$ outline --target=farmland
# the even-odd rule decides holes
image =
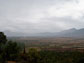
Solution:
[[[17,37],[19,38],[12,39],[10,39],[19,43],[24,43],[26,47],[27,48],[34,47],[35,48],[39,48],[43,50],[53,50],[64,51],[62,50],[66,51],[69,50],[67,51],[71,50],[69,51],[79,50],[80,50],[80,51],[84,49],[84,38],[73,38],[59,37],[44,37],[46,38],[40,37]]]

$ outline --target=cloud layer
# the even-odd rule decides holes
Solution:
[[[32,33],[52,32],[57,32],[65,29],[74,28],[83,28],[84,26],[84,1],[82,0],[0,0],[0,30],[5,31],[3,30],[7,30],[17,32],[31,33],[34,34]]]

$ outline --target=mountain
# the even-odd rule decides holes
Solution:
[[[49,37],[64,37],[64,36],[74,32],[78,30],[74,28],[68,30],[64,30],[60,32],[55,32],[53,33],[49,32],[43,33],[39,33],[38,36],[41,36],[46,37],[44,36]]]
[[[83,28],[81,29],[80,29],[70,34],[73,34],[70,36],[75,37],[84,37],[84,28]]]
[[[6,34],[6,35],[12,37],[10,36],[14,37],[12,36],[16,37],[19,36],[17,37],[22,37],[26,36],[27,37],[32,37],[30,36],[35,37],[40,37],[38,36],[43,37],[70,37],[83,38],[84,36],[84,28],[80,29],[77,29],[74,28],[66,30],[60,32],[56,32],[52,33],[52,32],[38,33],[33,35],[32,33],[32,35],[30,34],[19,32],[15,32],[9,31],[7,30],[3,32]]]
[[[9,37],[13,37],[20,36],[24,36],[24,33],[19,32],[15,32],[7,30],[3,31],[5,34],[6,35]]]
[[[41,33],[38,35],[37,36],[50,37],[70,37],[79,38],[83,38],[84,36],[84,28],[80,29],[77,29],[74,28],[66,30],[60,32],[52,33],[47,33],[49,32],[45,33]]]
[[[58,31],[58,35],[64,35],[72,33],[77,31],[77,29],[73,28],[71,29],[66,30],[59,32]]]
[[[67,30],[66,30],[58,33],[58,36],[61,37],[70,37],[83,38],[84,36],[84,28],[78,30],[74,28],[71,29]]]

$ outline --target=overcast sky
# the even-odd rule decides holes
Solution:
[[[0,30],[5,31],[7,30],[15,32],[33,33],[38,33],[42,32],[40,33],[47,32],[57,32],[65,29],[76,28],[83,28],[84,26],[84,0],[0,0]]]

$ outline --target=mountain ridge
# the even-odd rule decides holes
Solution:
[[[70,29],[61,31],[62,32],[52,32],[54,33],[50,32],[40,33],[38,33],[34,35],[30,35],[20,32],[16,32],[6,31],[2,31],[8,36],[35,36],[33,37],[37,36],[38,38],[38,36],[47,37],[84,37],[84,28],[79,29],[73,28]]]

